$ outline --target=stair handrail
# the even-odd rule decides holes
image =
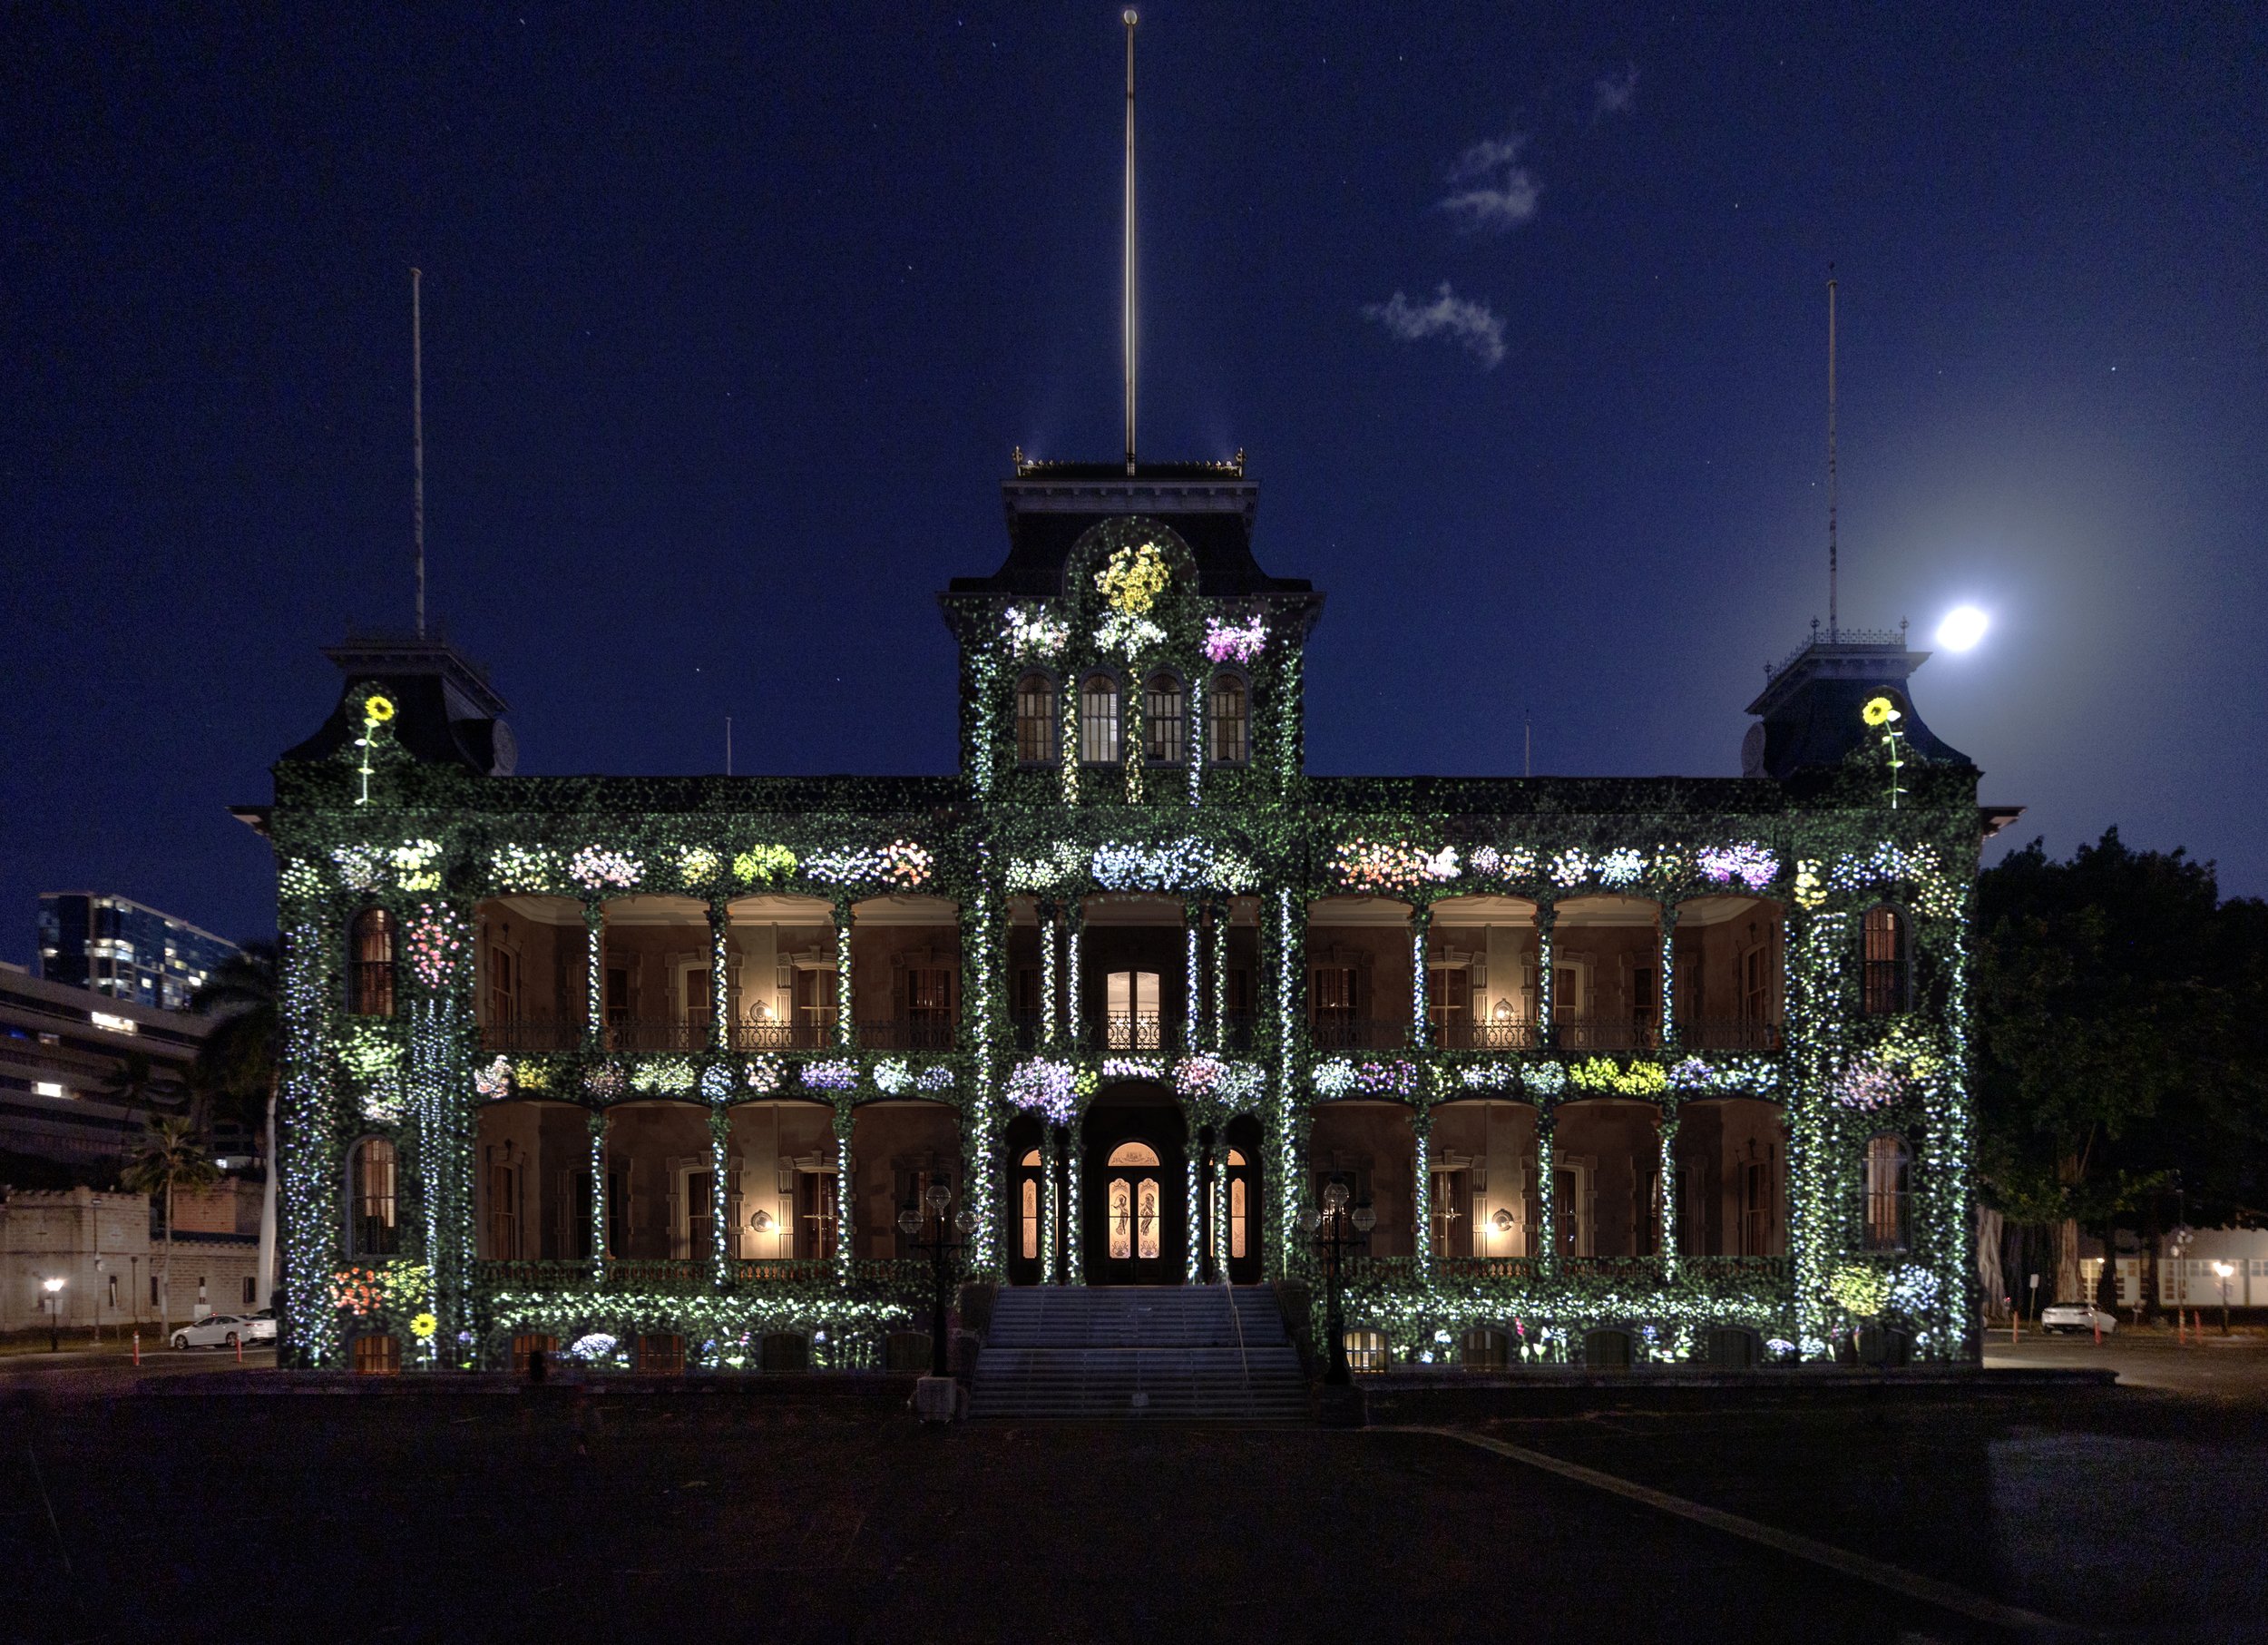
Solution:
[[[1249,1404],[1253,1393],[1247,1350],[1242,1330],[1240,1312],[1236,1305],[1233,1285],[1225,1271],[1221,1281],[1235,1330],[1245,1391]]]

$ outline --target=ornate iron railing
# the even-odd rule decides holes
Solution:
[[[483,1023],[480,1034],[484,1050],[494,1053],[564,1053],[581,1049],[585,1030],[582,1023],[537,1020]]]
[[[837,1041],[833,1023],[807,1022],[783,1023],[735,1023],[730,1031],[731,1048],[738,1052],[826,1050],[834,1047]]]
[[[1686,1050],[1716,1051],[1779,1052],[1784,1046],[1784,1031],[1782,1024],[1751,1019],[1699,1018],[1678,1021],[1675,1029],[1679,1045]]]
[[[1411,1033],[1408,1022],[1325,1017],[1313,1020],[1308,1026],[1311,1044],[1318,1051],[1358,1050],[1393,1050],[1406,1047]]]
[[[956,1046],[957,1024],[950,1019],[927,1021],[903,1019],[882,1022],[861,1022],[855,1024],[855,1042],[861,1049],[881,1051],[917,1051],[949,1052]]]

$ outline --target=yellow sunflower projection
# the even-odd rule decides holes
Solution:
[[[1892,700],[1887,696],[1877,696],[1866,701],[1862,711],[1862,721],[1869,727],[1878,728],[1901,718]]]
[[[366,700],[365,711],[367,720],[373,725],[383,723],[391,720],[395,716],[396,709],[389,698],[375,694]]]
[[[436,1333],[439,1323],[435,1315],[428,1311],[419,1313],[410,1321],[410,1327],[414,1335],[421,1339],[430,1338]]]

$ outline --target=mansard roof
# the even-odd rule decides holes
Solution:
[[[1245,475],[1241,459],[1221,463],[1139,463],[1130,475],[1123,464],[1049,463],[1018,459],[1016,476],[1002,484],[1010,544],[1008,558],[992,576],[953,578],[948,594],[993,594],[1049,598],[1061,594],[1066,561],[1080,534],[1107,519],[1134,515],[1154,518],[1171,527],[1188,545],[1197,562],[1200,596],[1312,595],[1312,582],[1268,576],[1254,560],[1251,541],[1258,486]]]

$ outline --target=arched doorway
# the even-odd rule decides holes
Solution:
[[[1083,1119],[1082,1212],[1087,1278],[1090,1284],[1180,1284],[1186,1277],[1187,1235],[1186,1129],[1177,1104],[1163,1088],[1129,1085],[1100,1095]]]
[[[1227,1127],[1225,1172],[1227,1247],[1224,1253],[1229,1278],[1235,1284],[1256,1284],[1261,1279],[1259,1168],[1261,1132],[1257,1121],[1247,1115],[1232,1120]]]
[[[1021,1115],[1008,1127],[1005,1219],[1007,1278],[1012,1285],[1037,1285],[1048,1278],[1051,1257],[1060,1254],[1060,1236],[1050,1225],[1048,1215],[1048,1177],[1056,1154],[1042,1121],[1034,1115]]]

